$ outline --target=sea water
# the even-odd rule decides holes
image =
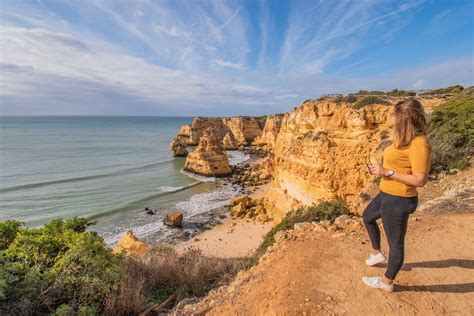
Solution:
[[[128,230],[132,229],[137,236],[149,240],[157,236],[164,236],[168,229],[162,225],[163,216],[170,211],[182,211],[187,219],[225,205],[230,197],[237,195],[240,191],[235,186],[210,179],[196,176],[182,171],[186,158],[173,157],[168,148],[169,141],[175,136],[181,125],[192,122],[192,117],[75,117],[0,117],[0,220],[15,219],[25,222],[30,227],[38,226],[57,218],[85,217],[98,222],[93,228],[103,236],[108,244],[112,244]],[[232,165],[250,158],[238,151],[228,152]],[[145,207],[157,211],[156,215],[149,215],[144,211]]]

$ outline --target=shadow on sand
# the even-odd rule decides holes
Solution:
[[[394,288],[396,292],[408,291],[419,292],[430,292],[453,293],[470,293],[474,292],[474,281],[469,283],[449,284],[427,285],[398,285]],[[474,269],[474,260],[462,259],[446,259],[444,260],[430,261],[406,263],[405,262],[401,269],[403,271],[409,271],[415,268],[442,268],[457,267],[467,269]],[[386,268],[386,263],[378,264],[377,267]]]

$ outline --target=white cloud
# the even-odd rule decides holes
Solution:
[[[416,90],[422,89],[427,87],[426,86],[425,80],[421,79],[419,79],[413,83],[412,88]]]
[[[222,67],[225,67],[234,69],[243,70],[247,69],[247,67],[242,64],[238,63],[234,63],[229,61],[227,61],[220,59],[214,59],[213,62],[218,65]]]
[[[297,94],[286,94],[284,95],[278,95],[274,96],[274,99],[278,100],[291,99],[297,98],[300,96]]]
[[[233,91],[239,94],[250,95],[254,96],[255,95],[263,95],[268,93],[268,91],[269,90],[250,85],[236,84],[235,83],[232,87],[232,91]]]

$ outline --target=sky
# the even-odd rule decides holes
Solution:
[[[245,1],[179,0],[164,1],[160,0],[53,0],[0,0],[0,115],[120,115],[205,116],[257,115],[286,112],[307,99],[314,99],[323,94],[355,92],[359,90],[428,89],[457,84],[468,86],[474,83],[474,0],[414,0],[400,1],[378,0],[308,0],[304,1],[254,0]]]

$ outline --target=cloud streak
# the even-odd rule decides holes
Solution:
[[[87,0],[50,3],[44,0],[35,2],[5,2],[0,13],[0,96],[1,114],[99,114],[216,115],[258,114],[283,112],[305,99],[332,92],[344,93],[360,89],[383,89],[439,86],[452,83],[472,84],[472,59],[467,51],[452,58],[430,58],[431,62],[394,67],[392,60],[381,59],[376,50],[360,55],[361,51],[387,44],[412,22],[413,13],[422,10],[426,4],[422,1],[408,0],[401,3],[365,1],[356,1],[281,2],[277,7],[271,0],[258,3],[225,1],[121,2]],[[454,8],[443,10],[429,19],[430,34],[435,34],[434,21],[460,15]]]

